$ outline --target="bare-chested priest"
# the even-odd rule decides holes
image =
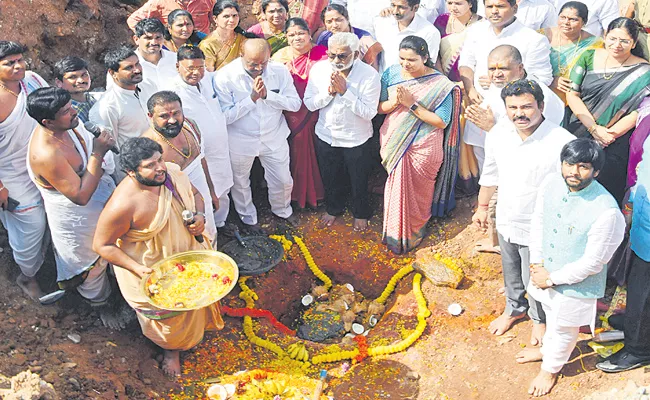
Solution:
[[[169,375],[179,376],[181,371],[179,353],[195,346],[202,340],[205,330],[222,329],[223,324],[218,303],[193,311],[179,313],[161,310],[152,306],[140,291],[141,277],[151,271],[150,266],[162,259],[181,252],[211,248],[208,239],[200,244],[194,236],[203,234],[205,221],[204,214],[204,204],[196,189],[177,164],[164,162],[161,145],[146,137],[128,139],[121,148],[120,163],[127,176],[117,187],[100,217],[94,240],[94,248],[98,254],[116,266],[115,272],[121,292],[131,307],[135,309],[144,335],[164,350],[163,370]],[[195,213],[194,223],[186,227],[181,216],[182,210],[189,210]]]
[[[163,161],[176,163],[188,177],[190,181],[199,191],[199,196],[204,202],[206,229],[206,234],[212,242],[216,236],[216,227],[214,219],[214,210],[219,208],[219,199],[215,193],[207,163],[204,156],[205,152],[203,140],[197,124],[184,116],[181,99],[177,94],[171,91],[160,91],[151,96],[147,103],[148,115],[151,121],[151,127],[142,135],[159,143],[162,147]]]

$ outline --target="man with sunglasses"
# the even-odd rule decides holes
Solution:
[[[355,230],[365,230],[372,212],[367,189],[371,157],[370,139],[373,135],[372,118],[376,116],[381,87],[379,74],[373,68],[358,59],[359,39],[352,33],[336,33],[328,40],[328,60],[319,61],[312,68],[304,97],[305,106],[312,112],[319,111],[319,117],[316,127],[316,152],[325,190],[326,213],[322,216],[322,221],[325,226],[332,226],[336,218],[344,213],[347,200],[348,178],[351,191],[352,203],[353,225]]]

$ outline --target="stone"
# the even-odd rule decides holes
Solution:
[[[8,400],[36,399],[45,400],[58,400],[59,398],[56,392],[51,384],[41,379],[39,376],[28,371],[24,371],[11,378],[11,388],[3,394],[3,399]]]
[[[426,278],[436,285],[449,287],[454,289],[458,288],[464,277],[464,272],[457,264],[456,260],[442,257],[430,248],[425,248],[416,252],[416,259],[412,265],[415,270],[422,273]]]
[[[69,378],[68,381],[74,388],[75,390],[80,391],[81,389],[81,385],[77,379],[73,378]]]
[[[58,375],[54,372],[52,371],[43,376],[43,380],[44,380],[51,383],[55,382],[55,381],[58,377]]]
[[[81,336],[78,334],[74,333],[66,335],[68,336],[66,337],[73,342],[73,343],[78,344],[81,342]]]
[[[77,363],[71,362],[67,362],[62,364],[61,363],[61,367],[65,369],[72,369],[76,367],[77,367]]]

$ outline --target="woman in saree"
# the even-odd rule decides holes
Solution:
[[[343,32],[352,32],[360,39],[359,58],[365,63],[372,66],[379,71],[381,53],[383,52],[382,45],[374,39],[370,33],[364,30],[350,26],[348,10],[343,6],[339,4],[333,3],[324,8],[321,13],[321,19],[326,30],[321,33],[315,44],[327,47],[329,39],[334,33]]]
[[[171,51],[175,53],[182,45],[198,45],[200,41],[207,36],[205,33],[195,30],[194,22],[191,13],[182,9],[176,9],[169,13],[167,20],[168,23],[167,30],[164,35],[164,40],[163,49]]]
[[[289,137],[290,155],[290,169],[294,183],[292,193],[292,201],[301,209],[307,206],[315,208],[324,197],[324,190],[316,157],[314,144],[315,126],[318,120],[318,112],[311,113],[303,104],[298,112],[283,112],[291,132]],[[302,100],[307,85],[311,68],[316,62],[327,59],[327,47],[313,45],[308,25],[306,21],[300,18],[292,18],[287,21],[286,28],[286,34],[289,46],[280,50],[272,56],[273,60],[284,63],[291,73],[296,89]]]
[[[432,217],[443,217],[455,207],[454,190],[458,163],[461,90],[456,84],[434,69],[434,63],[429,57],[427,42],[416,36],[407,36],[400,44],[400,64],[389,67],[382,75],[382,89],[378,111],[388,115],[380,130],[381,156],[383,165],[389,175],[385,186],[384,203],[383,241],[391,251],[399,254],[407,252],[420,244],[424,237],[428,220]]]
[[[263,0],[261,4],[261,8],[264,18],[261,22],[250,27],[247,31],[267,40],[271,48],[271,56],[279,50],[287,46],[288,44],[286,36],[284,32],[289,13],[289,5],[287,0]]]
[[[566,103],[566,92],[570,91],[571,83],[569,76],[572,69],[584,51],[602,48],[603,42],[601,38],[592,35],[583,29],[588,19],[588,7],[580,1],[571,1],[564,4],[560,10],[558,20],[558,26],[545,31],[551,45],[551,62],[554,79],[549,87]]]
[[[567,92],[567,101],[571,111],[565,118],[564,127],[578,137],[591,137],[604,147],[606,155],[606,162],[597,179],[615,198],[620,204],[623,199],[626,187],[631,134],[635,127],[638,114],[637,109],[646,96],[650,95],[650,63],[637,55],[638,27],[635,21],[621,16],[610,23],[606,32],[604,48],[584,51],[570,73],[571,91]]]
[[[482,18],[477,13],[478,5],[476,0],[447,0],[448,13],[442,14],[435,20],[434,25],[439,31],[441,35],[441,40],[437,68],[441,72],[454,82],[460,82],[460,75],[458,69],[458,62],[461,50],[464,43],[468,27]],[[459,180],[457,186],[459,196],[468,196],[475,195],[478,191],[479,166],[471,145],[461,140],[460,145],[460,156],[458,170]],[[465,120],[461,117],[461,136],[464,129]]]
[[[240,17],[239,16],[240,9],[238,3],[233,0],[217,0],[213,8],[213,20],[216,27],[214,31],[199,44],[199,48],[203,51],[206,57],[205,64],[207,70],[211,72],[215,71],[226,65],[240,56],[242,45],[246,38],[251,36],[244,31],[239,26]]]

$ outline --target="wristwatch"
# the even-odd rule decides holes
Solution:
[[[545,281],[545,284],[549,287],[553,287],[554,285],[553,281],[549,278]]]
[[[410,106],[410,110],[414,112],[415,111],[416,111],[419,106],[419,104],[420,103],[416,102],[414,103]]]
[[[206,216],[204,212],[198,211],[193,215],[198,216],[202,216],[204,219],[205,221],[206,217]]]

